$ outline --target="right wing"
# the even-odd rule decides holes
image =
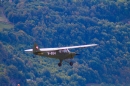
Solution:
[[[97,46],[97,44],[88,44],[90,45],[85,45],[73,46],[65,47],[53,48],[41,48],[38,50],[43,51],[53,51],[66,49],[71,49],[80,48],[84,48],[88,47]],[[34,50],[32,49],[26,49],[28,50],[24,50],[27,51],[32,52]]]

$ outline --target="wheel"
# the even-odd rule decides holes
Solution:
[[[70,66],[73,66],[73,62],[70,62]]]
[[[60,63],[58,63],[59,68],[61,66],[63,65]]]

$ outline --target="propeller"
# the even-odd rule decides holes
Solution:
[[[81,55],[77,53],[76,53],[76,55]]]

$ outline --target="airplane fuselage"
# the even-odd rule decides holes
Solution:
[[[65,52],[58,50],[56,51],[44,51],[34,52],[35,55],[43,56],[52,58],[61,59],[59,60],[71,59],[77,54],[73,52],[66,52],[64,49]]]

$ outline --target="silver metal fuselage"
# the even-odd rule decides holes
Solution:
[[[62,60],[68,59],[72,59],[76,54],[75,52],[65,52],[58,50],[56,51],[45,51],[33,52],[35,55],[43,56],[57,59]]]

